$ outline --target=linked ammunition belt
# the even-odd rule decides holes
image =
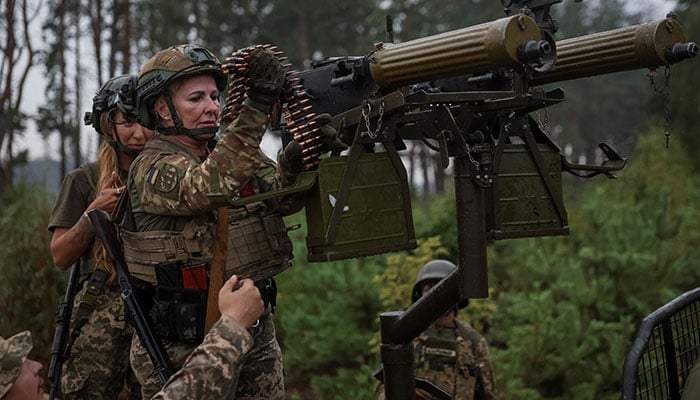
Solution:
[[[286,126],[293,137],[302,146],[302,160],[305,170],[313,170],[318,166],[322,143],[319,133],[320,127],[312,120],[316,115],[311,111],[311,106],[307,104],[310,98],[299,78],[289,78],[296,71],[288,70],[285,85],[282,91],[280,102],[282,106],[282,117],[286,122]],[[234,52],[227,58],[222,66],[223,73],[230,75],[229,90],[221,116],[222,122],[226,124],[234,120],[240,112],[245,95],[249,88],[249,79],[246,74],[249,56],[253,50],[260,48],[272,50],[286,69],[292,64],[285,63],[287,58],[282,51],[277,50],[277,47],[269,44],[260,44],[243,48]],[[277,125],[277,120],[272,122]]]

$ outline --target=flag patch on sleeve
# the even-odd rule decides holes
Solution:
[[[147,182],[152,185],[154,185],[158,176],[159,172],[159,168],[158,170],[154,165],[150,170],[147,177]]]

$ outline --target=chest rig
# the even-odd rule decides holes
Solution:
[[[482,391],[482,381],[479,368],[476,362],[476,354],[479,338],[477,333],[471,334],[463,327],[456,324],[454,328],[437,328],[431,326],[415,339],[414,344],[415,348],[414,355],[415,377],[425,379],[433,383],[452,396],[455,400],[479,398],[478,394]]]
[[[292,246],[282,216],[273,210],[264,202],[256,202],[239,207],[231,207],[229,215],[226,268],[226,276],[236,275],[258,281],[270,278],[291,266]],[[127,215],[132,207],[125,205],[126,212],[121,218],[120,236],[123,242],[125,258],[131,274],[135,277],[150,283],[157,284],[155,267],[163,263],[177,261],[187,264],[209,264],[212,256],[213,235],[216,217],[214,212],[205,215],[193,216],[180,231],[166,229],[136,232],[136,225],[133,220],[133,215]],[[151,150],[171,154],[176,153],[188,156],[198,163],[196,156],[187,153],[179,146],[168,141],[154,141],[144,152]],[[261,189],[254,177],[244,188],[248,193],[255,193]],[[133,206],[139,199],[128,199]]]
[[[138,232],[132,211],[140,209],[139,197],[127,190],[128,195],[122,198],[117,213],[112,219],[118,223],[126,261],[131,275],[139,280],[139,301],[152,319],[155,334],[168,340],[180,342],[199,343],[203,340],[209,277],[209,269],[212,257],[216,217],[215,211],[193,216],[164,218],[156,224],[153,230]],[[227,278],[234,274],[242,278],[252,279],[262,289],[269,288],[266,300],[274,307],[275,295],[273,276],[291,266],[292,246],[282,216],[264,202],[255,202],[243,206],[230,208],[228,222],[227,255],[225,263],[225,274]],[[198,159],[172,142],[162,141],[152,141],[143,154],[150,150],[166,154],[180,154],[198,163]],[[259,191],[261,185],[254,179],[243,188],[250,194]],[[179,225],[182,229],[172,229]]]

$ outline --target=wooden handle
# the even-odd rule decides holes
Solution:
[[[214,239],[210,271],[205,328],[205,334],[209,332],[214,323],[219,319],[220,315],[218,307],[218,294],[223,285],[225,277],[225,267],[227,255],[228,229],[228,221],[229,211],[228,207],[220,207],[217,211],[217,217],[216,230]]]

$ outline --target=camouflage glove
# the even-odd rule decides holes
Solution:
[[[259,48],[254,50],[249,56],[248,61],[248,70],[246,74],[249,80],[249,89],[247,93],[247,97],[243,102],[248,106],[254,108],[266,114],[270,114],[274,104],[279,100],[280,94],[285,82],[286,73],[285,69],[279,60],[271,50]]]

